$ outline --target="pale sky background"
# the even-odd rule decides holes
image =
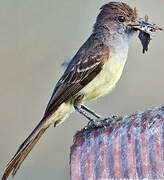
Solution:
[[[99,8],[105,3],[110,1],[100,0],[39,0],[0,0],[0,80],[1,84],[0,93],[0,112],[1,116],[0,121],[0,174],[19,146],[40,120],[43,114],[54,87],[56,83],[62,74],[63,70],[59,65],[68,57],[72,57],[89,36],[92,30],[92,27],[99,12]],[[164,33],[158,32],[150,43],[149,52],[144,55],[142,53],[142,48],[138,38],[134,37],[131,41],[130,46],[128,60],[122,76],[115,91],[105,97],[88,104],[93,109],[103,116],[108,116],[111,114],[118,114],[125,115],[138,110],[144,110],[151,107],[163,105],[164,101],[163,93],[164,89],[164,47],[161,42],[164,42]],[[15,177],[15,180],[39,180],[52,179],[65,180],[69,179],[69,158],[70,148],[75,132],[83,127],[87,122],[84,118],[77,113],[73,113],[66,122],[57,128],[50,127],[26,159]],[[128,4],[139,9],[139,13],[142,18],[146,14],[150,16],[150,21],[164,26],[164,0],[125,0]]]

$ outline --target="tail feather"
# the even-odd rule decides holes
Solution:
[[[6,180],[10,173],[12,172],[12,176],[14,176],[24,160],[29,153],[40,138],[46,130],[49,127],[43,127],[44,120],[43,118],[40,122],[28,137],[20,146],[18,149],[18,150],[14,156],[8,164],[5,169],[4,173],[2,177],[2,180]]]

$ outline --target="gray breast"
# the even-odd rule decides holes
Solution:
[[[105,44],[110,47],[110,48],[115,55],[117,60],[121,61],[125,61],[123,60],[127,59],[128,51],[129,42],[129,38],[127,34],[126,33],[122,33],[110,32],[109,36],[106,39]]]

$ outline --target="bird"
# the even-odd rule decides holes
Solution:
[[[85,102],[98,98],[107,94],[114,88],[121,76],[127,59],[128,53],[129,41],[133,34],[143,26],[138,17],[138,13],[136,8],[131,8],[128,4],[121,2],[109,2],[101,7],[91,34],[84,44],[80,48],[75,55],[69,62],[63,74],[57,83],[52,94],[42,119],[41,120],[31,133],[19,147],[17,151],[6,167],[2,176],[2,180],[6,180],[11,173],[13,177],[26,157],[44,133],[53,123],[55,127],[64,122],[73,111],[76,111],[87,118],[90,122],[96,126],[105,119],[94,111],[85,106]]]

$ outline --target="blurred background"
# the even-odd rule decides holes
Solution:
[[[103,0],[68,0],[70,1],[62,0],[34,0],[23,1],[21,0],[2,0],[0,3],[0,78],[1,85],[0,90],[0,112],[1,116],[0,121],[0,174],[16,151],[18,147],[41,119],[54,87],[64,70],[61,65],[68,57],[72,57],[89,36],[92,30],[92,27],[99,12],[99,8],[105,3],[110,2]],[[148,53],[143,55],[141,45],[137,36],[131,40],[128,59],[124,72],[115,90],[111,94],[97,100],[87,105],[103,116],[108,116],[112,114],[126,115],[136,111],[145,109],[157,106],[164,105],[163,91],[164,87],[164,57],[163,59],[164,47],[162,44],[164,41],[164,34],[158,32],[151,42]],[[82,116],[75,112],[69,118],[66,122],[57,128],[50,127],[29,155],[16,175],[15,180],[33,180],[56,179],[65,180],[69,179],[69,161],[70,147],[72,143],[75,132],[83,127],[87,122]],[[133,7],[137,7],[140,16],[144,18],[145,14],[150,15],[150,21],[164,26],[164,13],[163,8],[164,4],[163,0],[154,1],[146,0],[138,0],[134,1],[128,0],[124,0]]]

